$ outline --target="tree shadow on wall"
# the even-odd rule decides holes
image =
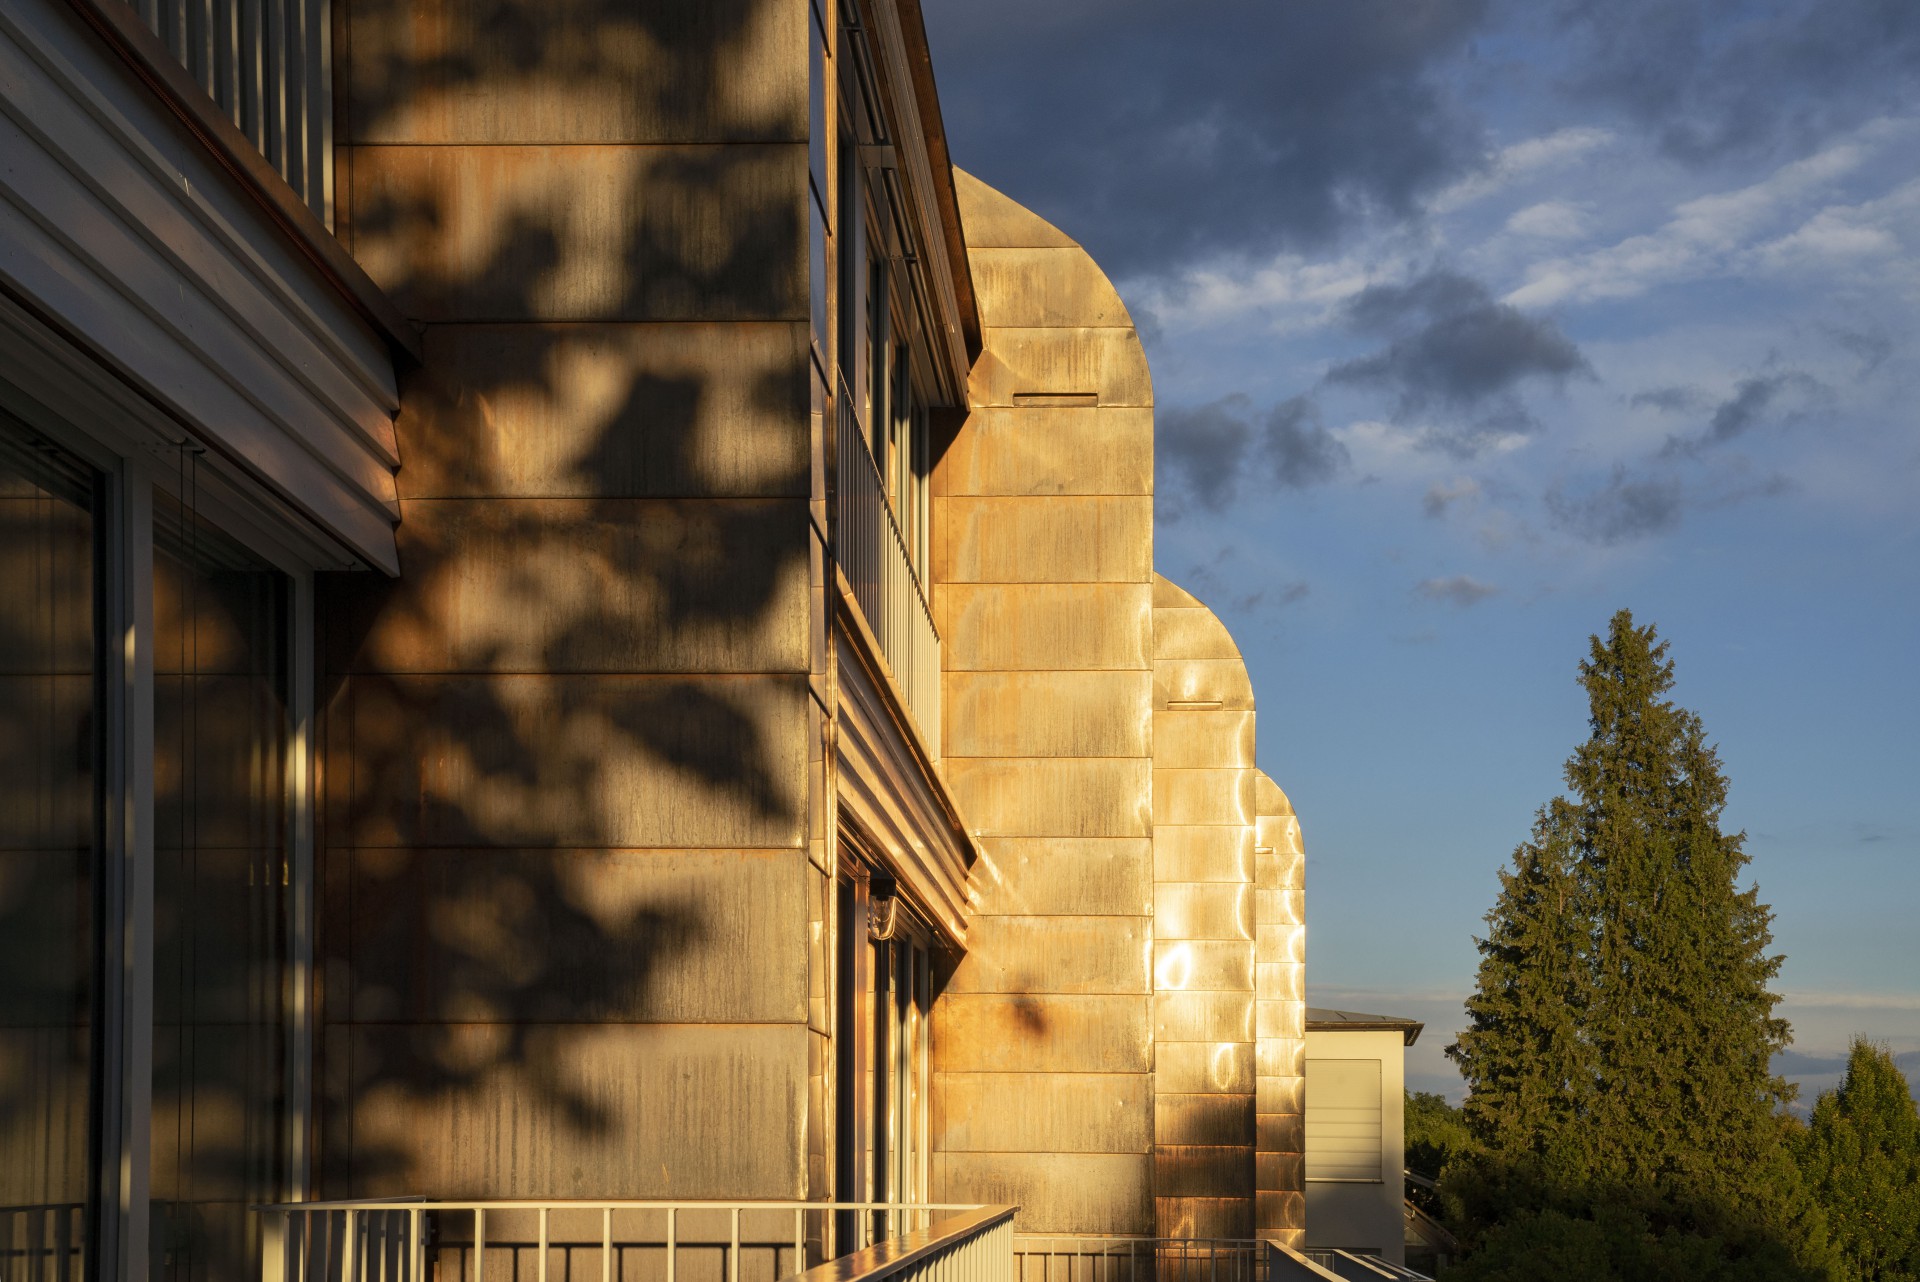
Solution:
[[[689,1185],[713,1162],[670,1144],[703,1108],[672,1097],[750,1090],[755,1048],[742,1031],[689,1073],[680,1034],[652,1037],[646,1025],[792,1023],[805,1019],[807,919],[797,875],[807,836],[810,471],[803,146],[665,149],[614,169],[555,168],[557,186],[491,185],[431,164],[391,171],[360,193],[350,221],[355,250],[403,311],[427,322],[423,363],[402,385],[400,579],[322,575],[324,1107],[320,1190],[328,1196],[749,1196],[791,1191]],[[786,7],[753,0],[650,5],[568,0],[527,23],[528,6],[440,0],[443,24],[413,22],[424,0],[353,0],[351,131],[362,141],[461,116],[463,92],[571,103],[575,119],[665,129],[668,141],[805,140],[805,66],[797,104],[740,81],[739,51],[781,24]]]

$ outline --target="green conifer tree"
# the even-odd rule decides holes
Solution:
[[[1531,840],[1516,847],[1510,868],[1500,873],[1500,897],[1487,916],[1488,935],[1476,943],[1481,955],[1475,991],[1466,1004],[1469,1026],[1446,1052],[1459,1066],[1470,1087],[1463,1114],[1486,1152],[1506,1164],[1547,1157],[1579,1110],[1578,1101],[1586,1089],[1577,1013],[1585,1003],[1583,943],[1572,849],[1576,812],[1564,799],[1556,799],[1537,813]]]
[[[1566,776],[1578,813],[1574,860],[1591,947],[1581,1030],[1592,1073],[1590,1100],[1579,1116],[1579,1142],[1592,1182],[1669,1207],[1685,1207],[1721,1232],[1730,1213],[1784,1232],[1792,1215],[1782,1201],[1793,1182],[1774,1113],[1791,1089],[1770,1072],[1770,1058],[1790,1041],[1769,986],[1783,959],[1769,954],[1771,910],[1738,881],[1747,863],[1742,834],[1724,834],[1719,827],[1728,787],[1698,716],[1664,698],[1673,685],[1674,666],[1653,627],[1639,628],[1623,609],[1579,670],[1590,704],[1590,734],[1568,763]]]
[[[1816,1103],[1807,1130],[1796,1140],[1797,1155],[1811,1192],[1824,1209],[1839,1266],[1835,1274],[1846,1282],[1911,1282],[1920,1277],[1920,1117],[1907,1082],[1889,1052],[1859,1038],[1852,1044],[1846,1076],[1837,1090],[1823,1094]]]
[[[1739,882],[1748,861],[1741,836],[1720,830],[1728,786],[1698,717],[1667,699],[1675,672],[1665,643],[1622,610],[1579,668],[1589,703],[1589,735],[1565,765],[1568,791],[1539,812],[1532,839],[1519,848],[1491,913],[1467,1029],[1450,1051],[1468,1081],[1467,1116],[1485,1151],[1476,1171],[1462,1171],[1447,1191],[1465,1241],[1492,1241],[1490,1260],[1569,1221],[1607,1242],[1615,1270],[1630,1258],[1719,1259],[1744,1276],[1818,1276],[1826,1259],[1824,1221],[1803,1190],[1777,1112],[1790,1090],[1768,1067],[1790,1036],[1769,987],[1782,959],[1769,954],[1771,910]]]

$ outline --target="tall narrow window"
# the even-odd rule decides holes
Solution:
[[[168,1282],[244,1277],[255,1257],[247,1205],[280,1197],[287,1177],[289,1002],[289,820],[285,757],[288,740],[287,665],[289,581],[180,503],[156,492],[154,507],[155,717],[155,955],[151,1187],[154,1259]]]
[[[98,904],[102,872],[100,682],[102,646],[96,601],[98,585],[95,480],[89,470],[20,423],[0,415],[0,657],[0,1250],[23,1277],[82,1277],[91,1203],[101,973]]]

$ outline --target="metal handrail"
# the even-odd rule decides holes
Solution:
[[[938,754],[940,742],[940,639],[926,592],[885,489],[884,477],[856,412],[843,375],[837,379],[836,493],[833,508],[832,553],[890,670],[902,702],[918,724],[929,751]]]

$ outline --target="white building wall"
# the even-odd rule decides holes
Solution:
[[[1395,1264],[1404,1264],[1404,1035],[1399,1031],[1309,1030],[1306,1035],[1306,1248],[1339,1249],[1377,1254]],[[1358,1106],[1357,1087],[1377,1083],[1371,1118]]]

